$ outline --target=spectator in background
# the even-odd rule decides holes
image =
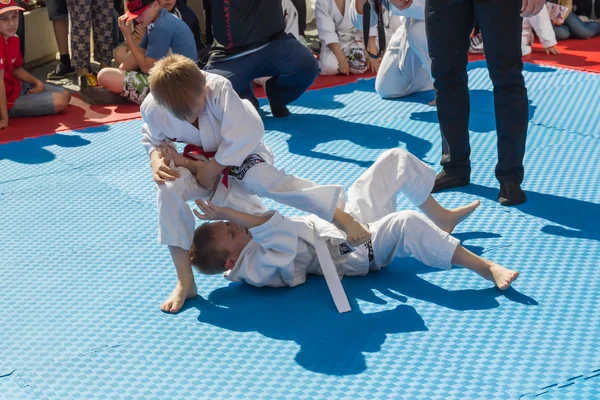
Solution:
[[[79,89],[98,86],[97,78],[90,69],[90,30],[93,26],[94,50],[94,59],[100,63],[100,69],[110,66],[112,58],[112,31],[113,19],[112,15],[113,5],[112,0],[66,0],[71,22],[71,43],[72,59],[78,78]]]
[[[598,35],[600,35],[600,23],[593,21],[584,22],[573,12],[573,0],[549,0],[550,3],[558,4],[566,8],[566,14],[564,17],[564,22],[560,19],[554,18],[554,15],[550,15],[553,22],[554,30],[557,40],[564,40],[569,38],[588,39]]]
[[[75,70],[72,66],[69,51],[69,16],[66,0],[46,0],[46,4],[49,18],[52,21],[54,33],[60,56],[60,61],[56,66],[54,70],[47,75],[48,80],[53,80],[62,79],[74,74]]]
[[[212,18],[214,42],[208,63],[205,70],[228,78],[236,91],[242,98],[250,100],[258,108],[259,104],[253,92],[253,80],[262,77],[272,77],[265,83],[265,91],[270,104],[273,116],[282,117],[289,115],[287,105],[296,99],[312,84],[318,73],[318,65],[310,50],[297,41],[293,35],[284,33],[286,26],[282,8],[281,0],[211,0]]]
[[[555,47],[557,43],[551,20],[546,7],[543,7],[539,13],[535,16],[527,18],[523,18],[522,45],[522,55],[525,56],[531,53],[534,36],[533,31],[537,35],[547,54],[559,55],[559,51]]]
[[[119,18],[119,27],[125,38],[129,51],[118,68],[106,68],[99,73],[98,80],[103,87],[112,92],[119,94],[134,103],[141,104],[149,92],[148,77],[149,71],[159,59],[163,58],[171,52],[185,56],[197,63],[198,57],[196,45],[192,32],[185,23],[162,7],[158,0],[126,0],[127,13]],[[140,40],[140,34],[144,33]]]
[[[379,60],[372,60],[367,54],[363,40],[363,32],[355,27],[351,20],[352,1],[348,0],[341,5],[335,0],[317,0],[315,11],[316,23],[321,44],[319,63],[322,75],[336,75],[362,74],[372,66],[375,72],[379,65]],[[372,26],[369,33],[368,51],[372,54],[378,54],[376,42],[377,28]]]
[[[432,192],[469,185],[471,168],[470,159],[469,126],[470,105],[467,68],[471,33],[476,19],[481,30],[490,77],[494,87],[494,97],[498,144],[498,160],[495,173],[500,184],[499,203],[506,206],[521,204],[527,200],[521,186],[524,176],[523,160],[528,126],[528,98],[522,71],[523,66],[521,48],[522,18],[537,15],[545,4],[545,0],[427,0],[425,10],[426,32],[436,95],[437,111],[442,138],[442,153],[441,164],[444,168],[438,175]],[[391,0],[400,10],[410,6],[413,0]]]

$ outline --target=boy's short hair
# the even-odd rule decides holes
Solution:
[[[191,264],[202,274],[211,275],[225,273],[225,264],[229,256],[229,252],[225,249],[219,248],[218,244],[215,238],[213,228],[214,224],[208,223],[204,223],[195,230],[192,245],[189,252]]]
[[[194,61],[184,56],[176,54],[172,54],[161,59],[156,62],[149,72],[149,83],[150,91],[158,105],[166,108],[176,117],[182,120],[186,120],[198,117],[192,115],[191,100],[196,98],[204,92],[206,83],[206,77]]]

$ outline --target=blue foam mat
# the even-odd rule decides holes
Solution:
[[[528,65],[525,72],[531,102],[525,185],[529,201],[516,208],[503,208],[496,202],[497,186],[493,173],[496,156],[491,87],[484,62],[470,63],[473,185],[435,196],[447,208],[482,198],[480,210],[458,228],[456,235],[472,251],[522,271],[514,288],[502,293],[466,270],[436,271],[410,259],[401,260],[380,272],[342,280],[354,310],[341,316],[335,312],[323,280],[316,276],[295,289],[268,289],[228,283],[220,277],[197,277],[199,293],[179,315],[165,315],[157,309],[175,281],[167,250],[156,244],[155,193],[140,136],[138,120],[0,146],[0,180],[2,263],[0,267],[0,298],[4,304],[0,334],[0,399],[214,398],[586,398],[600,396],[600,315],[596,312],[600,297],[600,189],[600,160],[598,96],[600,76],[564,70]],[[306,93],[292,108],[293,115],[286,119],[271,119],[265,106],[266,141],[276,154],[278,167],[321,183],[343,183],[347,188],[385,148],[404,147],[436,166],[441,149],[435,109],[426,105],[432,95],[429,91],[394,102],[377,99],[372,79],[349,85]],[[276,206],[290,216],[301,213],[288,207]],[[412,207],[405,199],[399,198],[399,208]]]

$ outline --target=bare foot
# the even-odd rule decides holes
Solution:
[[[499,289],[504,290],[508,288],[514,280],[515,281],[518,277],[520,272],[510,270],[498,264],[490,262],[489,276],[485,276],[483,277],[493,282]]]
[[[366,227],[357,221],[354,221],[341,229],[346,233],[347,237],[347,242],[352,246],[358,246],[366,242],[371,238],[371,234]]]
[[[427,104],[431,106],[436,106],[436,101],[435,99],[433,100],[432,101]]]
[[[197,294],[197,287],[195,283],[193,283],[193,286],[189,288],[184,288],[182,284],[179,281],[170,296],[162,304],[160,308],[162,311],[172,313],[177,313],[185,303],[185,300],[195,297]]]
[[[456,226],[470,216],[480,204],[481,202],[478,200],[471,204],[453,209],[448,211],[447,215],[442,218],[438,220],[432,220],[439,228],[448,233],[452,233]]]

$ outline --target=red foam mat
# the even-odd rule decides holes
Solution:
[[[31,137],[35,137],[62,131],[78,129],[137,118],[139,118],[139,106],[135,105],[103,106],[90,106],[78,98],[74,97],[66,112],[57,115],[42,117],[18,119],[12,119],[8,128],[0,131],[0,143],[4,143]],[[561,54],[557,56],[546,55],[543,49],[539,43],[534,44],[534,50],[532,54],[524,57],[524,61],[538,64],[561,67],[596,73],[600,73],[600,36],[589,40],[568,40],[559,42],[557,46]],[[335,86],[354,82],[359,79],[373,77],[372,73],[358,76],[319,76],[308,90],[312,90]],[[257,97],[264,97],[264,89],[259,86],[256,90]],[[480,60],[485,58],[479,55],[470,55],[470,61]]]
[[[588,40],[574,39],[560,41],[556,47],[560,51],[561,55],[547,55],[540,43],[536,42],[533,47],[533,52],[529,55],[523,58],[524,61],[537,64],[560,67],[578,70],[595,73],[600,73],[600,36]],[[469,60],[472,61],[484,59],[482,55],[470,55]]]
[[[140,118],[139,105],[129,104],[114,106],[92,106],[86,103],[79,98],[74,96],[67,110],[61,114],[41,117],[11,119],[9,127],[0,131],[0,144],[54,133],[63,131],[74,130],[132,119]],[[354,75],[348,76],[319,76],[308,90],[312,90],[335,86],[354,82],[361,78],[369,78],[375,75],[371,73],[358,76]],[[255,92],[258,98],[265,97],[263,87],[257,87]]]

